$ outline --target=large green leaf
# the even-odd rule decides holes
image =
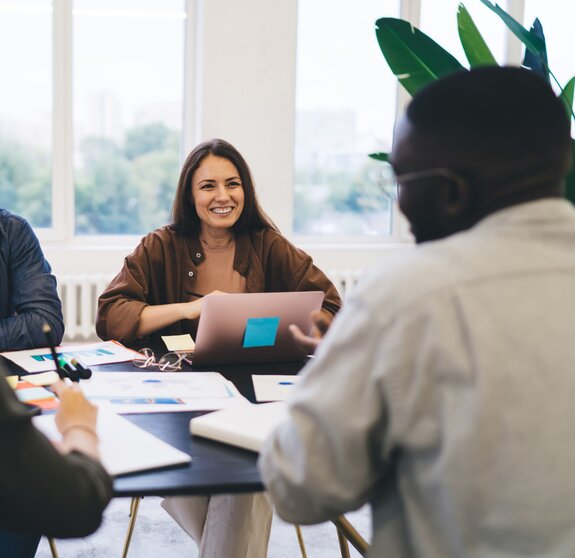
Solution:
[[[471,67],[487,65],[498,65],[496,60],[479,31],[468,11],[461,2],[458,7],[457,17],[459,37],[465,53]]]
[[[565,180],[565,197],[575,205],[575,164],[572,164],[571,168]],[[575,140],[571,139],[572,153],[572,159],[575,163]]]
[[[546,51],[544,41],[533,32],[526,29],[518,22],[497,4],[493,4],[490,0],[480,0],[481,2],[499,16],[505,24],[525,45],[525,46],[535,54],[543,56]]]
[[[426,85],[445,75],[465,69],[454,57],[426,35],[404,20],[393,18],[381,18],[376,23],[376,33],[380,48],[390,68],[407,91],[412,95]]]
[[[560,98],[564,104],[568,115],[570,119],[573,114],[573,105],[575,86],[575,75],[567,83],[563,88],[560,95]]]
[[[543,44],[543,49],[541,54],[536,54],[526,48],[522,66],[530,69],[537,73],[547,81],[550,82],[550,77],[549,72],[545,38],[542,26],[540,20],[536,18],[530,30],[530,32],[540,38]]]
[[[390,154],[389,153],[381,152],[375,152],[377,153],[373,153],[369,154],[369,157],[373,159],[385,162],[389,162],[389,158]]]

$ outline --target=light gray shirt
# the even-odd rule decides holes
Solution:
[[[290,420],[277,428],[260,455],[262,477],[281,517],[298,524],[320,522],[371,502],[373,515],[372,556],[400,557],[567,557],[575,554],[575,209],[563,199],[544,199],[493,213],[468,231],[419,246],[382,265],[364,277],[336,319],[312,363],[308,365],[290,403]]]

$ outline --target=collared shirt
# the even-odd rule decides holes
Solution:
[[[172,335],[193,332],[194,328],[190,321],[177,322],[143,340],[138,339],[136,334],[142,310],[148,305],[154,305],[187,302],[195,299],[196,281],[202,270],[205,254],[198,237],[190,237],[178,233],[170,226],[165,226],[146,235],[132,254],[126,257],[123,268],[100,296],[96,329],[99,336],[104,339],[114,339],[132,345],[140,343],[161,344],[160,335]],[[279,233],[270,229],[264,229],[237,236],[233,266],[246,280],[246,292],[263,292],[320,290],[326,293],[322,309],[333,315],[339,310],[341,300],[335,287],[322,271],[314,265],[311,257],[293,245]]]
[[[372,556],[417,557],[559,557],[575,555],[575,445],[573,441],[575,411],[575,210],[568,201],[547,198],[496,212],[467,231],[440,241],[425,243],[365,274],[331,327],[314,360],[308,365],[289,405],[291,419],[277,428],[259,458],[262,475],[279,515],[290,522],[303,524],[323,521],[370,502],[373,513]]]
[[[61,305],[56,288],[56,279],[51,273],[51,268],[45,259],[37,238],[29,224],[22,218],[12,214],[4,209],[0,209],[0,351],[25,349],[46,346],[46,341],[42,328],[43,324],[47,323],[51,326],[55,343],[59,343],[63,337],[64,327]]]

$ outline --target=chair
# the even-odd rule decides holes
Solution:
[[[53,558],[59,558],[56,545],[54,538],[50,537],[48,537],[48,541],[52,557]]]
[[[348,540],[355,549],[359,552],[361,556],[366,556],[369,546],[367,542],[347,519],[344,515],[341,515],[331,522],[337,527],[338,539],[342,558],[350,558],[348,544]]]

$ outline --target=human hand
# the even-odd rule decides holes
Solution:
[[[194,296],[200,297],[195,300],[188,302],[184,304],[184,314],[183,318],[188,320],[192,319],[196,319],[200,317],[204,298],[207,296],[216,295],[229,294],[222,291],[215,290],[206,295],[194,294]]]
[[[289,329],[297,345],[299,346],[309,354],[313,354],[331,324],[333,317],[320,310],[311,312],[310,316],[312,323],[311,331],[309,335],[304,334],[295,324],[290,324]]]
[[[87,400],[77,383],[67,384],[60,380],[51,387],[58,397],[60,402],[58,410],[55,416],[55,421],[59,431],[63,434],[71,428],[77,426],[80,428],[95,432],[97,417],[97,408]]]

